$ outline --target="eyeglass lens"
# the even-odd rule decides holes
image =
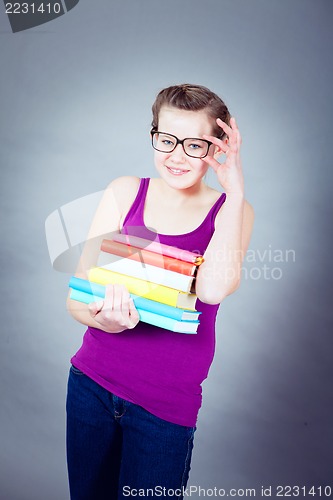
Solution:
[[[209,144],[203,140],[197,139],[193,139],[189,138],[184,140],[183,144],[183,148],[186,154],[190,156],[198,158],[206,156],[207,152],[208,152]],[[172,152],[175,148],[177,144],[176,138],[172,136],[155,132],[153,135],[153,147],[159,151],[164,152]]]

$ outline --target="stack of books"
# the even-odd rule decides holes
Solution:
[[[203,261],[203,257],[198,254],[134,236],[122,234],[114,234],[111,240],[103,240],[97,267],[92,268],[88,274],[88,280],[72,277],[69,283],[72,299],[87,303],[98,301],[105,297],[105,284],[122,284],[127,287],[138,311],[141,321],[179,333],[197,333],[200,312],[196,311],[195,306],[197,295],[193,293],[195,277],[198,267]]]

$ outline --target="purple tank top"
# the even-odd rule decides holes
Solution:
[[[141,406],[160,418],[176,424],[193,427],[196,425],[198,413],[202,402],[202,383],[207,376],[215,352],[215,320],[219,305],[206,304],[197,299],[196,309],[202,312],[197,334],[188,334],[176,333],[141,322],[133,329],[114,334],[108,333],[90,326],[85,333],[82,346],[71,360],[72,364],[107,390],[124,399]],[[199,227],[189,233],[178,235],[157,234],[144,225],[144,206],[150,178],[142,178],[140,182],[138,193],[124,221],[122,232],[126,232],[149,239],[155,239],[157,235],[160,242],[186,250],[204,253],[214,231],[214,223],[215,217],[226,198],[225,192],[216,201]]]

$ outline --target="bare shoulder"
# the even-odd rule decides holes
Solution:
[[[140,179],[135,177],[125,176],[114,179],[105,189],[92,221],[88,235],[89,240],[115,231],[118,231],[121,226],[122,221],[132,204],[136,196],[138,189]]]
[[[136,196],[139,187],[140,181],[140,177],[130,176],[121,176],[111,181],[107,188],[111,190],[116,200],[121,213],[127,212],[128,211]]]
[[[108,184],[108,188],[112,188],[115,192],[116,193],[120,190],[122,195],[133,190],[137,190],[140,182],[140,178],[139,177],[131,176],[120,176],[111,181],[109,185]]]

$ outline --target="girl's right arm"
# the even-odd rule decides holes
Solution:
[[[80,278],[88,279],[88,270],[97,265],[102,240],[109,237],[114,232],[120,230],[121,220],[128,211],[135,198],[139,184],[139,179],[135,177],[120,177],[111,182],[104,192],[90,228],[87,239],[83,249],[75,276]],[[67,300],[67,309],[74,319],[87,326],[98,328],[110,333],[117,333],[129,328],[133,328],[139,320],[139,316],[127,289],[120,285],[107,285],[105,298],[98,302],[89,305],[70,299],[70,291]]]

